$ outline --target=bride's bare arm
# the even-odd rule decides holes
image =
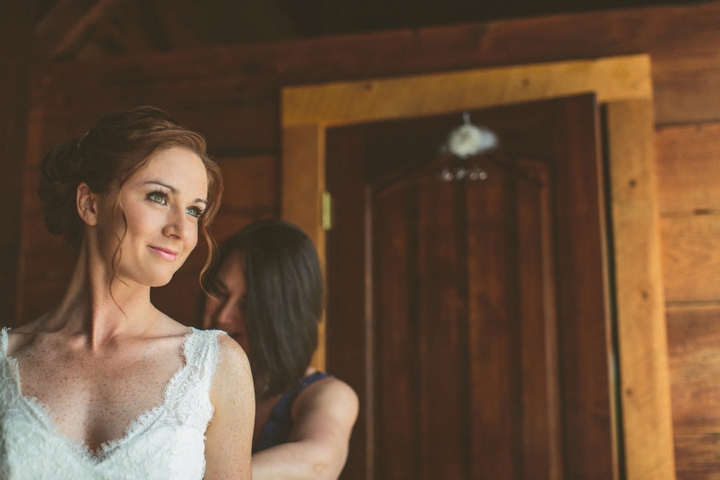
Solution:
[[[251,479],[251,453],[255,411],[254,392],[251,372],[246,354],[236,342],[225,335],[219,335],[220,355],[211,390],[211,400],[215,410],[213,418],[206,432],[205,452],[206,464],[205,479]]]

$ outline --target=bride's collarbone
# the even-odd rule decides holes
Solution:
[[[57,432],[77,442],[86,444],[91,450],[108,441],[122,437],[129,425],[142,415],[162,404],[165,399],[165,390],[172,377],[184,367],[184,360],[180,351],[175,354],[162,348],[127,351],[106,352],[99,355],[95,352],[52,350],[25,348],[18,351],[18,371],[21,381],[23,396],[36,401],[49,417]]]

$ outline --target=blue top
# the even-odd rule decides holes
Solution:
[[[292,426],[291,409],[294,402],[297,397],[305,388],[318,381],[331,376],[324,372],[316,372],[304,378],[293,390],[292,390],[283,395],[271,413],[266,425],[260,436],[253,446],[252,454],[287,442]]]

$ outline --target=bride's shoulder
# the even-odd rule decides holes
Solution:
[[[5,324],[0,326],[0,328],[4,329],[11,335],[16,335],[20,334],[24,335],[29,334],[34,334],[51,331],[53,330],[52,325],[49,324],[51,316],[51,312],[47,312],[42,315],[28,322],[23,323],[19,325],[11,327]]]
[[[248,359],[244,350],[231,338],[223,332],[215,331],[204,331],[209,335],[216,335],[218,346],[218,354],[214,377],[214,383],[221,388],[227,387],[244,389],[248,387],[252,390],[252,376]]]
[[[6,349],[5,353],[10,356],[14,356],[19,351],[31,345],[41,330],[41,326],[37,320],[15,327],[9,327],[3,324],[0,330],[0,340]]]
[[[236,341],[229,337],[225,332],[217,330],[206,330],[207,334],[216,336],[219,349],[219,363],[227,362],[232,364],[232,369],[238,368],[245,370],[249,373],[250,371],[249,361],[245,352]]]

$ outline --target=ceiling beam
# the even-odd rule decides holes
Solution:
[[[69,56],[81,46],[82,42],[92,30],[94,26],[107,17],[110,11],[125,0],[59,0],[53,9],[39,21],[34,30],[36,52],[40,60],[55,60]]]

